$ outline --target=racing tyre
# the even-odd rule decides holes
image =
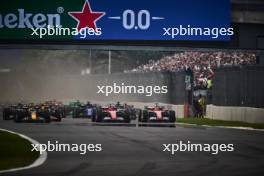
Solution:
[[[45,123],[50,123],[51,122],[51,118],[50,117],[46,117],[45,119]]]
[[[141,122],[146,123],[148,118],[148,111],[147,110],[143,110],[143,112],[139,117],[138,123],[139,122]],[[140,126],[146,126],[146,124],[140,124]]]
[[[96,122],[96,116],[92,116],[92,122]]]
[[[141,118],[142,114],[142,110],[139,109],[138,112],[138,116],[136,117]]]
[[[14,116],[14,120],[17,124],[18,123],[22,122],[21,118],[22,119],[16,112]]]
[[[103,117],[104,115],[102,111],[100,111],[97,113],[97,117],[95,121],[96,122],[102,122]]]
[[[96,111],[94,110],[91,118],[92,122],[95,122],[96,118]]]
[[[128,112],[126,112],[125,111],[124,116],[125,123],[130,123],[131,120]]]
[[[141,118],[142,122],[147,122],[148,120],[148,112],[149,111],[145,110],[143,112],[143,117],[142,120]]]
[[[102,122],[103,116],[101,115],[99,115],[96,120],[96,122]]]
[[[72,118],[76,118],[76,116],[75,113],[76,115],[76,110],[74,109],[72,112]]]
[[[60,115],[57,119],[58,122],[61,122],[62,121],[62,117]]]
[[[72,118],[78,118],[78,110],[76,109],[75,108],[72,112]]]
[[[61,122],[64,115],[62,111],[60,111],[58,112],[57,121]]]
[[[62,118],[66,118],[66,108],[63,108],[62,111]]]
[[[169,111],[169,119],[170,123],[175,123],[176,121],[175,111]]]
[[[8,120],[8,111],[10,110],[6,109],[3,109],[3,120]]]

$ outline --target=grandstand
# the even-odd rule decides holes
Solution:
[[[247,52],[178,52],[173,55],[164,57],[157,61],[151,60],[146,64],[141,65],[131,70],[124,72],[135,72],[139,73],[152,72],[177,72],[187,70],[189,67],[193,71],[194,81],[194,87],[207,87],[207,81],[212,79],[214,75],[214,69],[222,67],[234,67],[241,66],[252,65],[256,64],[256,54]]]

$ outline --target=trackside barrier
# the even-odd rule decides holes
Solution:
[[[223,106],[207,105],[206,116],[207,118],[212,119],[220,120],[233,121],[238,121],[250,123],[264,123],[264,109],[262,108],[243,107],[227,106]]]

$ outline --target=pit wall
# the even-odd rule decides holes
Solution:
[[[207,110],[206,117],[210,119],[220,120],[231,121],[238,121],[252,123],[264,123],[264,109],[262,108],[243,107],[227,106],[223,106],[207,105]]]

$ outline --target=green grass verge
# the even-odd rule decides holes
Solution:
[[[192,124],[201,125],[217,126],[221,126],[238,127],[249,127],[257,129],[264,129],[264,124],[248,123],[244,122],[232,121],[214,120],[205,118],[179,118],[178,117],[177,122],[182,123]]]
[[[39,156],[39,152],[33,151],[35,152],[31,152],[31,143],[17,135],[3,131],[0,130],[0,170],[3,170],[27,166],[33,163]]]

